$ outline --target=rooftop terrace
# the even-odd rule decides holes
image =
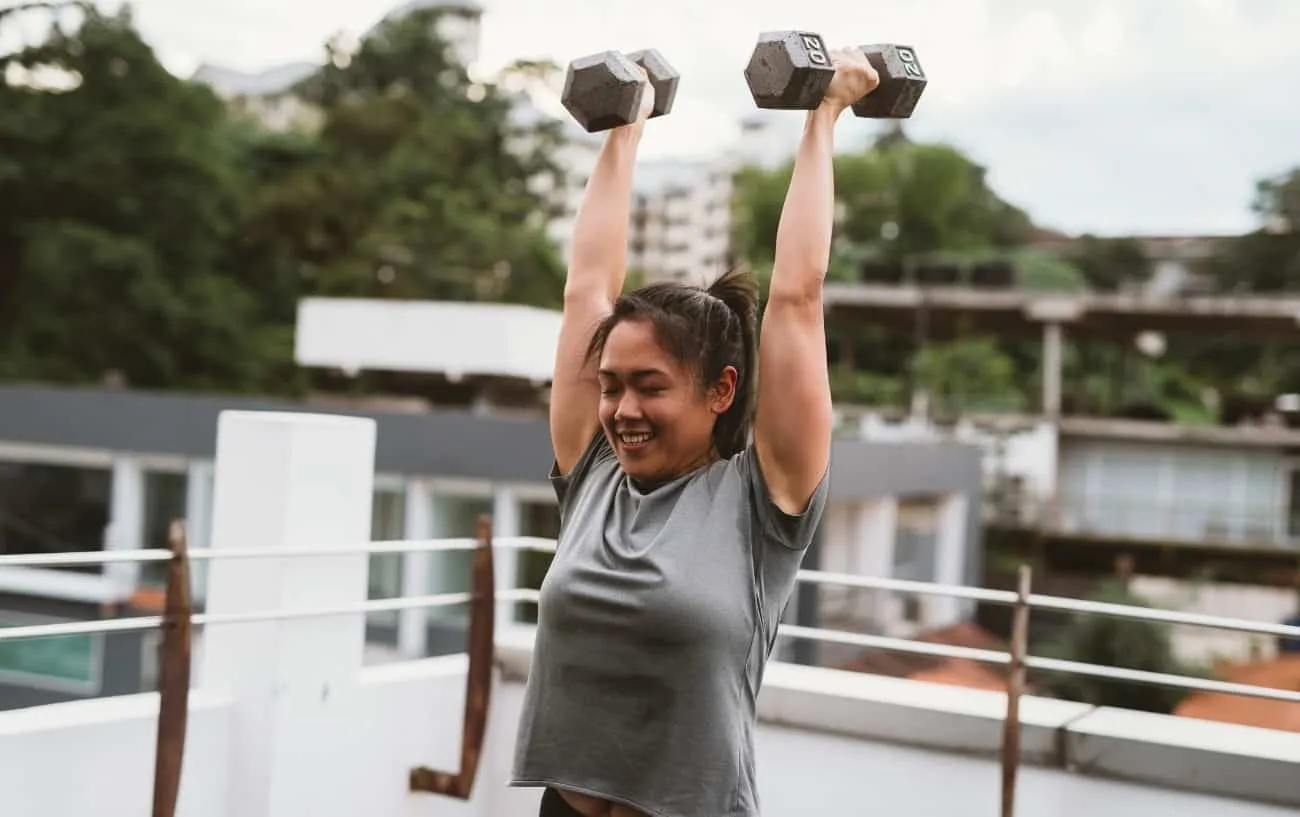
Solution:
[[[377,425],[371,419],[240,410],[221,414],[218,424],[215,509],[210,549],[187,551],[178,525],[172,551],[131,551],[0,557],[0,569],[88,560],[166,561],[171,569],[167,611],[163,616],[0,629],[0,641],[162,627],[161,691],[0,712],[0,813],[8,817],[183,815],[187,817],[310,817],[446,815],[505,817],[536,815],[537,792],[506,788],[515,727],[532,650],[533,630],[513,617],[515,605],[535,600],[535,591],[500,585],[492,565],[527,549],[553,549],[551,541],[492,538],[486,520],[477,539],[378,543],[368,540]],[[1183,817],[1283,817],[1300,808],[1300,743],[1295,733],[1099,707],[1019,694],[1020,671],[1067,671],[1186,686],[1300,705],[1300,692],[1175,678],[1024,656],[1016,638],[1009,654],[786,626],[785,639],[812,638],[873,648],[929,652],[1013,667],[1009,691],[974,689],[775,661],[760,696],[759,787],[768,817],[861,814],[998,815],[1014,781],[1014,813],[1034,817],[1179,815]],[[367,661],[362,618],[367,611],[468,605],[466,653],[418,660]],[[801,581],[943,595],[1014,606],[1021,621],[1038,608],[1250,630],[1300,638],[1300,628],[1104,606],[1026,594],[805,571]],[[473,553],[473,582],[467,592],[420,598],[366,600],[367,557],[373,553],[452,549]],[[190,562],[208,561],[207,607],[201,615],[187,610]]]

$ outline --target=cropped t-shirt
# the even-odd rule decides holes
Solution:
[[[556,555],[541,586],[535,647],[518,733],[511,786],[557,786],[627,805],[654,817],[758,817],[754,745],[757,694],[798,569],[826,505],[828,476],[824,475],[803,514],[787,515],[772,503],[752,445],[729,459],[718,461],[643,492],[623,473],[604,435],[598,433],[569,474],[550,473],[562,517]]]

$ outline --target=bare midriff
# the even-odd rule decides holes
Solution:
[[[565,790],[557,789],[564,800],[574,809],[585,817],[646,817],[643,813],[624,805],[610,802],[601,798]]]

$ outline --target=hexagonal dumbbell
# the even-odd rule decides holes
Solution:
[[[654,48],[627,54],[611,50],[573,60],[568,67],[562,98],[563,105],[587,132],[597,132],[633,123],[641,106],[645,79],[637,68],[642,68],[655,90],[655,103],[650,118],[661,116],[671,112],[680,76]]]
[[[761,33],[744,73],[756,105],[760,108],[808,110],[815,109],[821,102],[834,74],[834,66],[824,40],[818,33],[800,31],[777,31]],[[912,47],[897,45],[869,45],[861,48],[881,78],[878,88],[853,105],[854,114],[866,118],[909,118],[928,82]]]

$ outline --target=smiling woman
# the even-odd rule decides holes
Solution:
[[[555,554],[539,593],[537,635],[519,729],[512,785],[542,787],[541,817],[699,817],[758,817],[754,738],[758,691],[802,557],[812,541],[828,496],[831,413],[821,290],[829,259],[833,215],[832,130],[842,110],[874,89],[878,80],[860,49],[836,53],[836,72],[821,107],[809,113],[776,238],[775,263],[758,347],[757,285],[747,270],[730,270],[707,288],[666,282],[622,294],[634,156],[654,94],[648,85],[640,120],[610,132],[591,176],[575,224],[551,398],[552,480],[562,520]]]

